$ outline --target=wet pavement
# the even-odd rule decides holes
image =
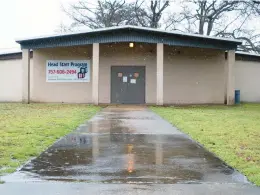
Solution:
[[[117,192],[122,192],[123,189],[129,189],[130,194],[138,192],[152,194],[148,189],[153,189],[154,185],[158,185],[157,190],[151,190],[157,194],[165,194],[167,189],[172,190],[182,194],[186,189],[187,194],[191,194],[193,188],[202,189],[198,185],[206,189],[216,190],[216,192],[224,192],[220,190],[226,188],[230,194],[237,192],[244,192],[248,194],[260,194],[259,188],[255,187],[247,181],[246,177],[227,165],[212,154],[207,151],[201,146],[179,131],[167,122],[151,111],[142,107],[125,107],[109,107],[104,109],[87,123],[80,126],[77,130],[61,139],[35,159],[28,163],[20,170],[3,178],[7,183],[0,186],[0,188],[7,189],[9,185],[15,184],[18,186],[24,187],[21,183],[52,185],[54,182],[57,189],[58,186],[69,186],[73,181],[73,185],[78,186],[79,192],[89,186],[89,190],[93,188],[93,193],[99,193],[111,194],[106,190],[110,189],[113,193],[121,187],[115,184],[120,184],[122,189]],[[159,187],[166,184],[176,184],[174,185],[166,185],[162,191],[158,191]],[[101,191],[94,190],[96,185],[100,186]],[[137,191],[132,188],[137,185]]]

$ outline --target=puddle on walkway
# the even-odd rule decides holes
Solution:
[[[68,135],[56,143],[40,156],[24,166],[20,171],[6,177],[6,180],[47,180],[70,181],[77,181],[105,183],[165,183],[169,184],[180,183],[196,183],[207,182],[230,183],[242,183],[247,182],[246,178],[238,172],[227,166],[221,161],[208,152],[153,113],[145,110],[122,112],[104,110],[101,114],[95,117],[89,124],[79,127],[77,131]],[[167,132],[175,132],[170,134]]]

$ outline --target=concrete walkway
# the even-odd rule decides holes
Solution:
[[[25,165],[21,170],[2,178],[7,183],[0,186],[0,192],[6,194],[86,194],[87,191],[90,194],[260,194],[260,189],[250,184],[244,176],[224,163],[195,142],[154,113],[142,107],[109,107],[104,109],[90,121],[86,124],[81,125],[77,130],[61,139],[38,157]]]

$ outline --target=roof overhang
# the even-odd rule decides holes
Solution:
[[[236,53],[236,60],[247,61],[251,61],[260,62],[260,55],[258,54],[251,53],[238,51]]]
[[[76,46],[97,43],[131,42],[154,43],[162,43],[167,45],[178,46],[196,47],[205,48],[209,48],[227,50],[236,50],[238,44],[239,45],[243,43],[237,40],[220,38],[215,37],[192,34],[182,33],[171,31],[167,31],[150,28],[143,27],[129,26],[122,26],[118,27],[113,27],[93,30],[81,32],[39,37],[15,40],[20,44],[22,48],[27,49],[49,48],[56,47]]]
[[[11,60],[22,59],[22,51],[14,51],[10,52],[6,52],[0,53],[0,61],[3,60]],[[30,56],[32,59],[33,55],[33,51],[30,51]]]

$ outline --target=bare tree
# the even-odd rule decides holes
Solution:
[[[256,15],[257,14],[260,15],[260,0],[256,1],[257,0],[253,1],[248,1],[249,8],[250,6]]]
[[[64,33],[71,32],[71,31],[70,27],[61,22],[60,24],[55,31],[57,33]]]
[[[164,11],[169,5],[169,0],[153,0],[149,1],[145,0],[136,0],[132,3],[128,3],[124,0],[99,0],[95,3],[92,3],[86,0],[80,0],[75,4],[71,4],[68,9],[63,9],[66,13],[73,21],[71,28],[79,26],[86,26],[93,29],[98,28],[115,26],[124,25],[135,25],[147,27],[158,28],[160,25],[160,21],[162,17]],[[149,2],[149,4],[146,3]]]
[[[215,25],[226,15],[231,12],[237,11],[242,9],[240,1],[228,0],[185,0],[181,2],[182,6],[182,10],[184,10],[180,13],[182,21],[182,22],[186,23],[186,27],[188,23],[188,25],[187,29],[189,29],[189,31],[194,31],[194,33],[209,35],[211,35]]]
[[[131,3],[124,0],[102,0],[94,1],[80,0],[75,4],[71,4],[69,8],[65,12],[72,18],[73,22],[70,29],[61,25],[62,32],[70,30],[75,27],[81,26],[85,26],[92,29],[106,27],[124,25],[128,24],[156,28],[160,28],[161,27],[170,30],[177,30],[185,32],[224,37],[229,37],[242,40],[244,44],[239,48],[244,51],[251,51],[260,53],[259,44],[260,35],[255,31],[248,28],[248,26],[253,17],[260,17],[260,0],[255,0],[251,1],[247,0],[179,0],[181,8],[181,11],[177,13],[171,13],[166,17],[166,10],[170,4],[170,0],[136,0]],[[174,6],[175,5],[178,0],[175,0]],[[164,24],[161,20],[164,19]]]
[[[259,16],[258,1],[248,1],[238,0],[240,1],[230,0],[186,0],[181,2],[182,7],[182,11],[177,14],[173,14],[169,19],[166,26],[169,29],[178,30],[195,33],[207,35],[219,36],[224,37],[229,37],[242,40],[243,44],[240,49],[246,51],[260,52],[259,47],[259,38],[258,34],[247,29],[247,25],[253,17]]]
[[[135,19],[134,12],[134,4],[126,3],[125,0],[100,0],[93,4],[89,1],[85,0],[80,0],[75,4],[71,4],[69,8],[64,10],[67,14],[73,21],[71,28],[78,26],[86,26],[92,29],[107,27],[123,25],[130,24],[135,25],[137,24]]]
[[[160,26],[160,21],[162,17],[162,15],[165,10],[169,5],[169,1],[167,0],[151,0],[148,6],[146,3],[148,1],[142,0],[136,0],[135,5],[135,15],[139,25],[146,27],[157,28],[161,27]]]
[[[243,44],[239,46],[238,50],[245,51],[245,52],[249,52],[260,53],[260,34],[254,34],[254,31],[239,29],[235,29],[231,32],[220,33],[220,36],[224,37],[228,38],[227,37],[241,40],[243,43]]]
[[[253,29],[249,29],[245,24],[248,22],[250,23],[252,18],[259,17],[260,15],[259,9],[260,1],[244,1],[243,8],[239,13],[243,16],[242,19],[238,25],[234,26],[231,29],[227,30],[228,25],[223,29],[218,31],[218,33],[214,36],[219,36],[237,39],[241,40],[244,44],[240,45],[238,49],[244,51],[249,52],[260,53],[260,34]]]

